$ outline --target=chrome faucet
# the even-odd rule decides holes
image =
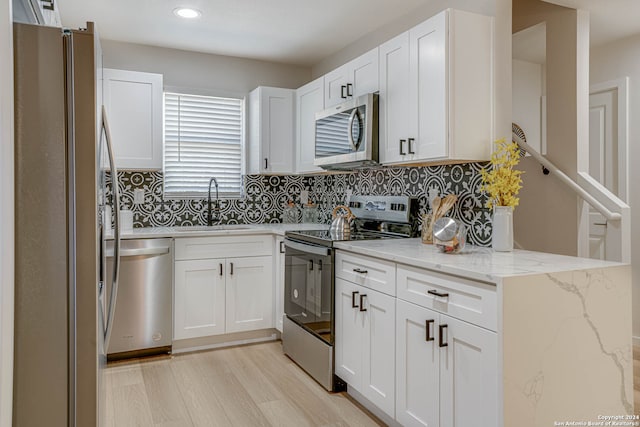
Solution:
[[[208,198],[207,209],[208,213],[207,218],[207,225],[209,226],[213,225],[213,221],[214,219],[212,213],[214,212],[217,214],[215,220],[218,221],[220,220],[219,215],[220,210],[219,205],[219,192],[218,183],[215,177],[211,177],[209,181],[208,192]],[[211,200],[211,183],[215,183],[216,195],[216,200],[215,207],[212,211]]]

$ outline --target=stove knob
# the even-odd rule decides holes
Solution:
[[[397,206],[399,205],[392,203],[390,206],[390,210],[394,211],[397,210]]]
[[[401,211],[405,211],[406,209],[406,205],[402,204],[398,204],[397,207],[398,209],[397,210]]]

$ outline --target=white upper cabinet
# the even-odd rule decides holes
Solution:
[[[104,68],[104,101],[111,133],[116,167],[120,169],[147,170],[161,170],[163,163],[163,133],[162,129],[163,93],[163,75],[157,74]]]
[[[315,114],[324,109],[324,78],[321,77],[297,89],[296,94],[296,119],[297,123],[296,130],[296,173],[311,173],[324,171],[320,167],[314,166],[315,150]]]
[[[380,49],[380,161],[384,164],[412,163],[449,160],[464,161],[482,161],[490,158],[493,133],[493,18],[459,10],[446,10],[382,45]]]
[[[248,174],[294,174],[294,104],[294,98],[295,90],[269,87],[258,87],[249,94],[249,135]]]
[[[326,108],[336,105],[350,98],[355,97],[369,93],[377,92],[379,88],[379,67],[378,48],[375,48],[353,60],[328,73],[324,77],[324,103]]]

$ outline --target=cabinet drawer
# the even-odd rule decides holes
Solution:
[[[240,257],[255,256],[269,256],[273,254],[273,238],[269,235],[239,235],[235,236],[180,238],[175,238],[175,260],[182,260]]]
[[[335,273],[336,277],[373,289],[392,296],[396,296],[395,272],[396,268],[395,263],[376,258],[337,251],[335,259]]]
[[[405,300],[491,330],[496,331],[497,325],[497,298],[495,285],[478,282],[404,265],[397,265],[397,297]]]

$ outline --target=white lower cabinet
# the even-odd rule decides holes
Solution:
[[[336,329],[335,358],[335,373],[346,382],[388,415],[394,418],[395,396],[395,377],[394,366],[395,330],[394,326],[395,312],[395,298],[390,296],[341,279],[336,279],[335,324]]]
[[[244,331],[273,328],[273,258],[269,256],[217,259],[181,260],[175,261],[174,339],[188,339]]]
[[[226,333],[263,329],[273,327],[273,289],[272,285],[273,263],[272,257],[248,257],[227,259],[226,294]]]
[[[496,333],[423,307],[397,299],[396,336],[396,420],[404,426],[421,426],[460,427],[473,425],[482,426],[498,426],[497,389],[497,337]]]
[[[175,261],[175,270],[174,325],[174,339],[184,339],[221,334],[225,332],[225,290],[224,259],[208,259],[206,260],[197,260]]]

